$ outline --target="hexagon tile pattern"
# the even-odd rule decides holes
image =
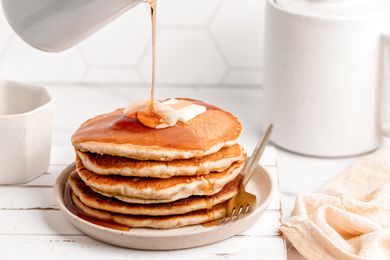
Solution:
[[[90,65],[118,66],[135,65],[150,39],[151,33],[151,28],[149,14],[149,9],[144,5],[138,5],[132,9],[129,13],[124,14],[115,21],[114,26],[109,25],[87,39],[80,45],[81,49]]]
[[[157,71],[157,84],[206,85],[230,84],[235,85],[260,85],[262,80],[263,36],[265,0],[172,0],[166,1],[160,0],[158,4]],[[0,78],[25,81],[91,83],[110,83],[141,84],[150,82],[151,59],[150,10],[146,4],[140,4],[76,47],[59,54],[45,53],[34,49],[22,42],[11,30],[5,20],[4,15],[0,11]]]
[[[187,26],[194,26],[203,27],[207,26],[209,21],[212,17],[218,6],[223,0],[170,0],[166,2],[160,1],[158,8],[159,14],[158,23],[164,26],[180,27]]]
[[[52,81],[56,82],[61,81],[67,82],[76,80],[76,79],[80,80],[81,76],[84,74],[86,67],[78,52],[74,48],[61,53],[47,53],[40,51],[34,50],[29,46],[17,38],[14,38],[6,52],[1,63],[2,70],[7,78],[14,80],[31,81]]]
[[[225,0],[219,11],[215,15],[214,19],[211,24],[211,30],[218,44],[232,67],[254,68],[260,68],[262,64],[263,34],[264,30],[262,25],[264,22],[264,2],[257,0]]]
[[[227,68],[225,63],[218,53],[214,44],[209,35],[205,30],[197,29],[165,29],[160,31],[158,35],[157,50],[159,53],[156,64],[157,68],[156,74],[159,83],[169,83],[173,82],[181,84],[216,84],[220,82],[225,74]],[[141,64],[141,69],[145,78],[150,78],[151,72],[151,51],[148,51]],[[196,41],[196,46],[193,45]]]

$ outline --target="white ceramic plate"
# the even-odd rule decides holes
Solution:
[[[56,180],[55,187],[55,194],[60,208],[65,214],[68,220],[77,228],[82,232],[94,238],[107,243],[127,248],[151,250],[165,250],[180,249],[200,246],[220,241],[241,233],[253,224],[262,214],[268,206],[275,190],[275,182],[272,177],[265,169],[260,166],[257,167],[256,172],[252,177],[246,189],[257,197],[257,207],[251,214],[236,221],[214,226],[206,227],[199,225],[180,228],[163,230],[144,228],[133,228],[125,232],[107,228],[93,224],[80,218],[69,211],[64,204],[64,192],[66,181],[69,175],[74,169],[74,163],[65,168]]]

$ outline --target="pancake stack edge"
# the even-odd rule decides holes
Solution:
[[[108,114],[98,116],[81,125],[72,138],[76,154],[76,171],[69,176],[68,182],[72,191],[72,201],[85,215],[102,220],[113,222],[130,227],[142,227],[164,229],[200,224],[222,218],[225,213],[225,202],[238,193],[241,175],[240,174],[246,155],[242,148],[237,142],[242,130],[241,124],[233,115],[214,106],[208,106],[208,110],[182,125],[174,126],[169,129],[152,129],[136,128],[112,129],[112,125],[122,118],[120,109]],[[179,135],[182,131],[192,143],[182,144],[174,140],[170,143],[163,139],[164,135],[171,136],[174,132]]]

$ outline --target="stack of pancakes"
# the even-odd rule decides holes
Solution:
[[[216,107],[196,100],[185,99],[195,104],[205,106],[207,110],[186,122],[179,122],[174,126],[162,129],[157,129],[146,127],[135,119],[124,116],[122,109],[95,117],[82,124],[72,137],[72,142],[76,150],[76,170],[70,175],[68,182],[72,190],[71,195],[74,204],[87,215],[99,219],[118,223],[130,227],[171,228],[193,225],[216,220],[225,216],[225,202],[237,194],[241,177],[240,173],[246,155],[237,141],[242,131],[242,127],[238,119],[231,114]]]

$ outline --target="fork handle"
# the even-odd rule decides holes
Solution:
[[[262,138],[261,138],[254,151],[252,155],[248,160],[248,161],[244,166],[243,172],[245,173],[244,178],[242,183],[245,187],[252,176],[255,170],[264,151],[266,146],[268,143],[272,132],[273,126],[272,124],[268,126],[268,127]]]

